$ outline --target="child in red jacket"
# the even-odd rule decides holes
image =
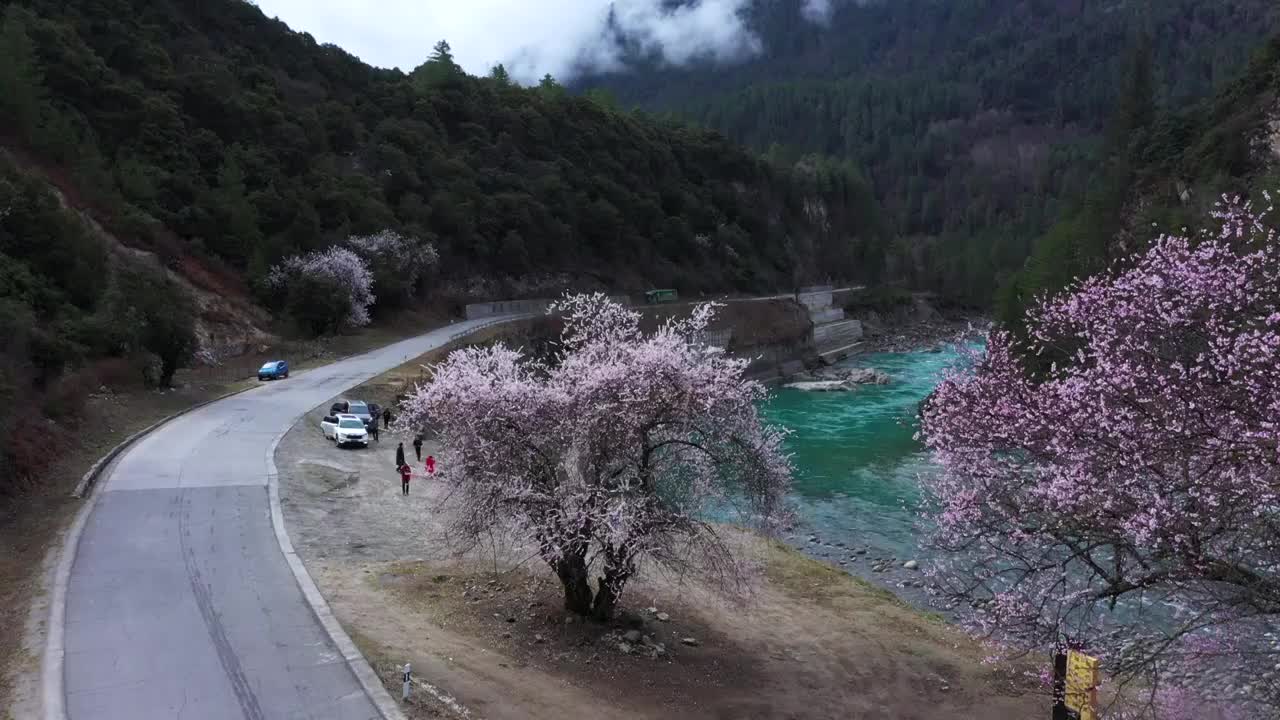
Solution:
[[[400,472],[402,483],[402,493],[405,497],[409,495],[409,486],[412,473],[411,467],[407,463],[400,466]]]

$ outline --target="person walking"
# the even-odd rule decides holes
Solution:
[[[382,410],[382,415],[383,425],[384,429],[389,427],[392,420],[392,415],[389,407]]]
[[[380,442],[378,423],[375,421],[369,425],[368,430],[370,435],[375,442]]]
[[[428,455],[425,464],[425,468],[428,475],[434,475],[435,471],[436,463],[433,455]]]
[[[423,439],[421,435],[415,435],[413,442],[413,446],[415,451],[416,458],[419,462],[422,460],[421,451],[423,443]]]
[[[396,462],[397,468],[405,466],[405,454],[403,446],[403,442],[400,442],[397,447],[396,452]]]
[[[412,468],[407,464],[403,464],[399,467],[402,484],[402,496],[409,496],[409,487],[412,474]]]

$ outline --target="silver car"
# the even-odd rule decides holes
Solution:
[[[375,420],[367,403],[363,401],[350,401],[347,410],[347,414],[353,415],[359,418],[367,426]]]

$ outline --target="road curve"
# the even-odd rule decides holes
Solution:
[[[278,543],[273,526],[268,489],[275,444],[299,416],[336,395],[444,343],[456,335],[494,322],[493,318],[457,324],[221,400],[179,417],[142,439],[110,465],[101,479],[79,539],[66,588],[61,651],[64,707],[69,720],[234,719],[299,718],[365,720],[382,717],[307,602]]]

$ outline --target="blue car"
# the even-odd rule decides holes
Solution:
[[[287,363],[283,361],[272,361],[264,364],[258,371],[258,380],[268,380],[286,378],[289,376],[289,368]]]

